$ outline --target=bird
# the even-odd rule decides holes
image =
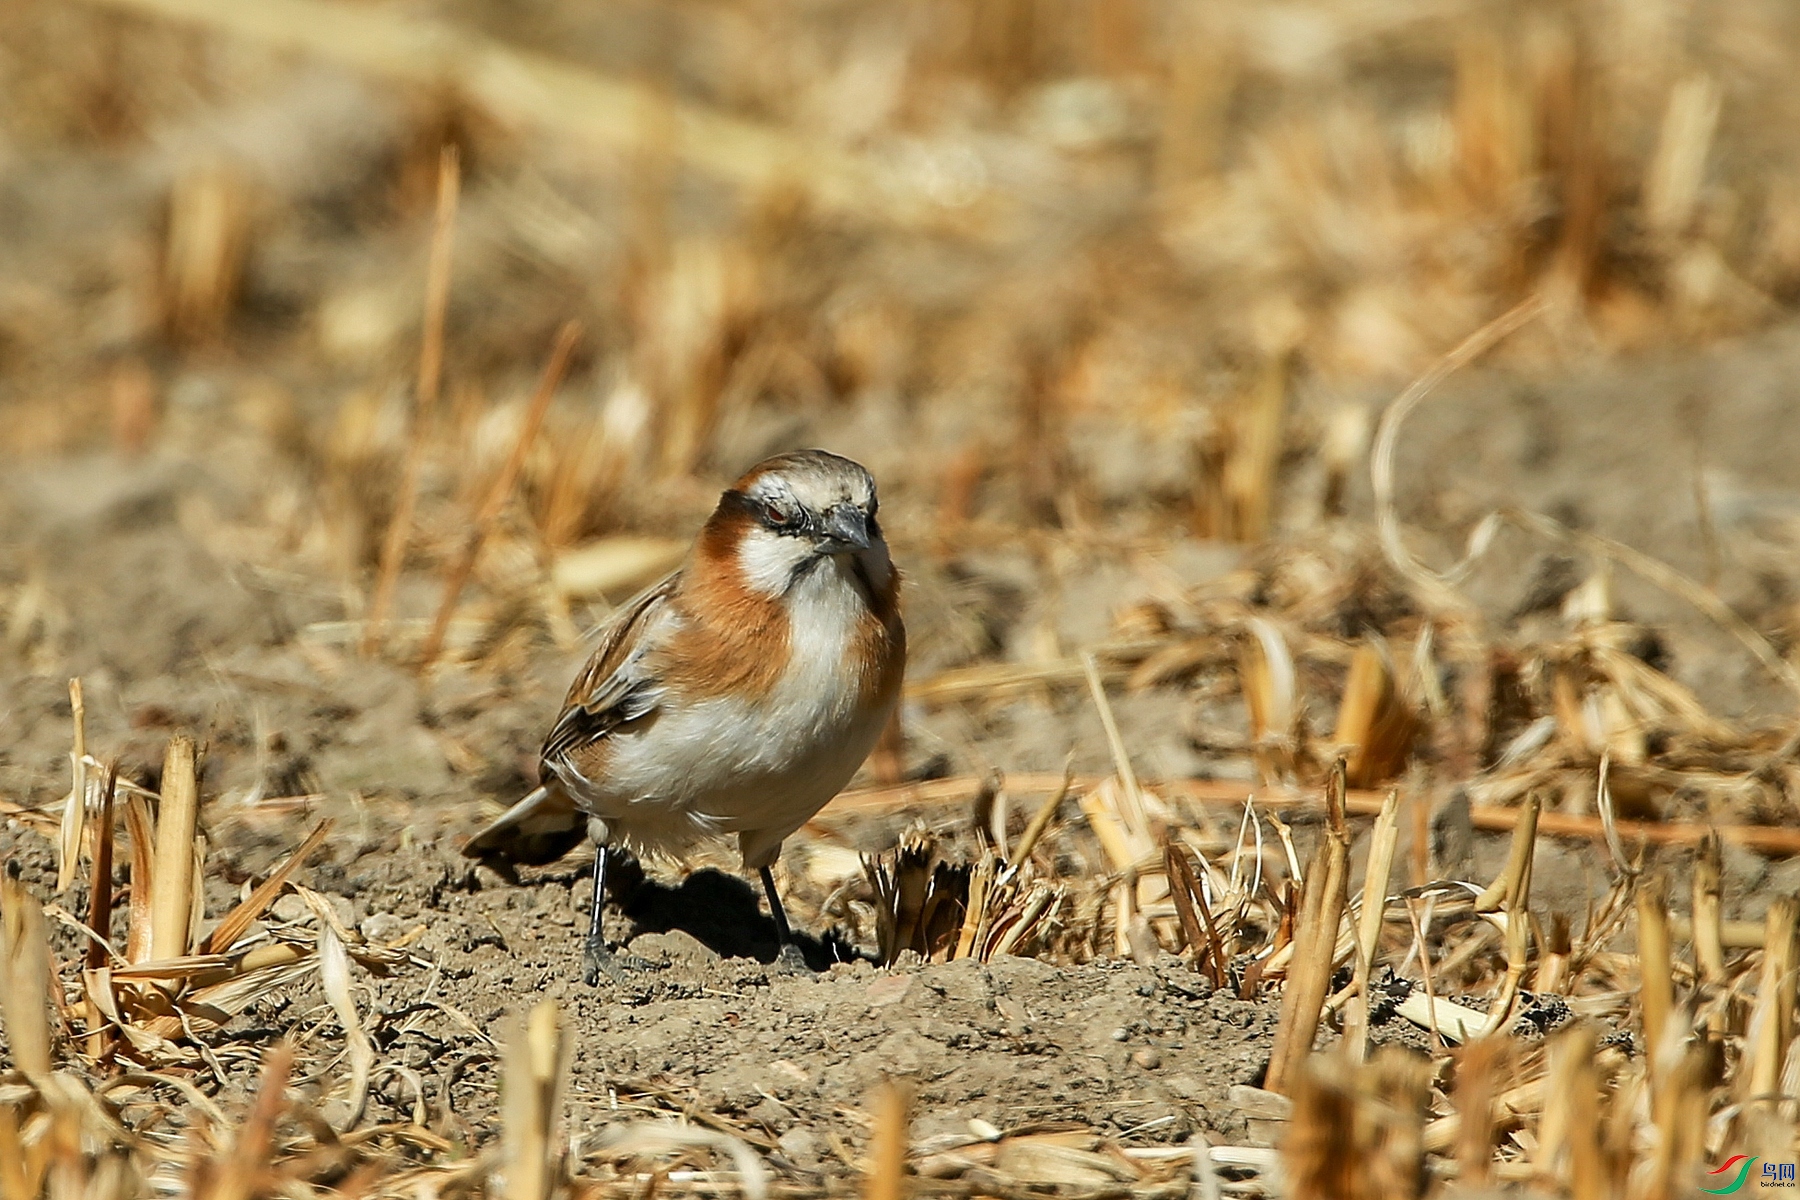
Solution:
[[[771,872],[785,841],[846,785],[868,755],[897,707],[906,662],[906,635],[899,604],[900,581],[880,526],[875,481],[859,463],[822,449],[806,449],[767,457],[725,490],[680,567],[612,614],[595,633],[596,647],[573,682],[539,753],[540,786],[472,837],[462,852],[473,859],[535,865],[557,860],[588,836],[597,845],[582,973],[588,986],[623,978],[626,965],[603,938],[601,912],[609,859],[621,853],[675,860],[706,839],[735,834],[745,870],[758,873],[777,933],[779,964],[792,970],[805,968]]]

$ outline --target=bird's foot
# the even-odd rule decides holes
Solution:
[[[632,982],[632,976],[657,969],[658,964],[634,955],[616,953],[602,943],[589,942],[584,948],[583,963],[583,976],[585,984],[590,987],[597,987],[603,978],[621,986]]]
[[[791,942],[786,942],[781,945],[773,965],[779,973],[787,975],[809,975],[813,973],[799,946]]]

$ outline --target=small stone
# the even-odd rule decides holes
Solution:
[[[1161,1056],[1155,1049],[1146,1047],[1138,1050],[1131,1055],[1132,1063],[1145,1070],[1157,1070],[1161,1065]]]
[[[819,1138],[804,1125],[797,1125],[779,1136],[777,1144],[784,1156],[797,1166],[810,1167],[818,1163],[820,1156]]]
[[[371,942],[386,944],[397,940],[405,933],[405,924],[400,918],[388,913],[375,913],[364,920],[359,927],[363,936]]]
[[[1129,1031],[1123,1027],[1119,1027],[1112,1030],[1110,1036],[1113,1041],[1122,1043],[1128,1040],[1129,1036]]]
[[[788,1085],[809,1088],[815,1085],[809,1073],[793,1061],[786,1059],[778,1059],[770,1064],[770,1072]]]
[[[298,894],[290,893],[279,897],[270,908],[270,914],[276,920],[282,922],[295,922],[309,919],[311,911]]]

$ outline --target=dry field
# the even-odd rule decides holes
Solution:
[[[1528,1195],[1655,1200],[1775,1181],[1800,1157],[1800,152],[1800,14],[1781,0],[1291,0],[688,0],[0,1],[0,1197],[970,1197],[1028,1200]],[[655,967],[623,986],[579,984],[589,851],[506,879],[458,853],[471,831],[534,784],[536,750],[595,622],[677,561],[725,481],[770,451],[821,444],[869,465],[900,566],[913,654],[902,716],[852,788],[790,842],[779,869],[813,973],[777,971],[772,927],[729,853],[623,873],[607,930]]]

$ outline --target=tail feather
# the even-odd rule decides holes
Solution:
[[[500,861],[521,865],[541,865],[556,861],[576,847],[587,834],[587,816],[570,801],[560,788],[538,787],[477,833],[463,848],[462,853],[469,858]]]

